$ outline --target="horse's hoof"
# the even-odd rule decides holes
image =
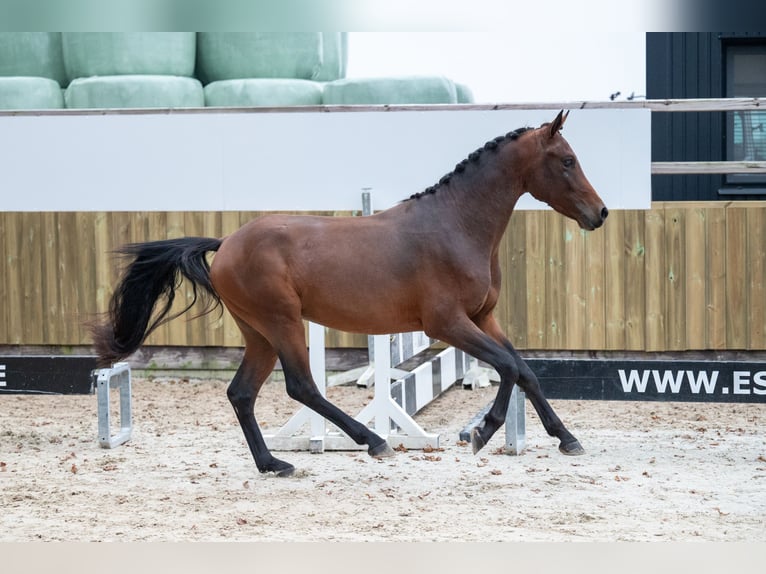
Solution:
[[[288,477],[292,476],[295,472],[295,468],[292,464],[282,461],[276,461],[275,463],[271,464],[264,468],[258,470],[263,474],[268,473],[272,473],[278,477]]]
[[[577,456],[586,454],[580,443],[576,440],[567,444],[561,443],[559,446],[559,451],[565,455],[572,456]]]
[[[371,457],[378,458],[385,458],[395,456],[395,452],[385,440],[382,443],[374,447],[368,447],[368,453]]]
[[[478,428],[474,428],[471,432],[471,438],[472,450],[474,455],[478,453],[486,444],[484,440],[478,432]]]
[[[283,478],[286,477],[290,477],[294,475],[296,468],[292,465],[288,465],[287,467],[280,470],[275,473],[277,477]]]

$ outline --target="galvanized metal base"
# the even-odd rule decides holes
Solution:
[[[98,425],[99,445],[104,448],[113,448],[124,443],[130,439],[132,434],[131,370],[128,363],[116,363],[112,368],[95,370],[98,413]],[[115,388],[119,393],[119,411],[120,415],[119,430],[115,435],[111,435],[110,390]]]
[[[506,454],[519,455],[523,452],[526,442],[525,393],[518,388],[518,386],[514,386],[505,420],[505,440],[504,451]],[[469,443],[471,431],[482,423],[483,418],[493,405],[494,401],[491,401],[487,406],[474,416],[459,434],[459,439]]]
[[[505,446],[504,450],[506,454],[519,455],[524,451],[526,441],[525,410],[525,393],[515,385],[512,392],[510,402],[505,421]]]

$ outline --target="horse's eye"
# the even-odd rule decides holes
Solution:
[[[575,162],[574,158],[572,157],[567,157],[562,160],[562,162],[565,168],[570,168],[574,166]]]

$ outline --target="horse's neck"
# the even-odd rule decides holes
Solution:
[[[497,247],[504,233],[521,192],[519,184],[501,177],[491,170],[483,170],[460,178],[455,178],[451,191],[456,208],[452,210],[451,217],[455,218],[455,224],[472,238],[481,240],[493,250]]]
[[[446,180],[431,189],[432,193],[426,193],[401,204],[392,212],[400,224],[409,229],[416,229],[425,234],[440,233],[451,235],[458,233],[468,238],[472,244],[488,254],[494,253],[503,236],[516,203],[524,189],[521,160],[511,147],[504,150],[486,152],[479,158],[480,164],[471,163],[463,166],[462,170],[451,173]]]

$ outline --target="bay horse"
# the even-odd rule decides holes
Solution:
[[[495,402],[471,437],[474,454],[480,450],[504,422],[513,386],[518,383],[535,408],[547,433],[560,440],[559,451],[570,456],[584,453],[579,441],[569,432],[545,398],[535,376],[502,331],[492,313],[498,300],[501,282],[498,247],[518,198],[526,191],[589,231],[602,226],[609,212],[589,182],[571,148],[560,132],[567,116],[561,111],[553,121],[536,128],[521,128],[487,142],[434,185],[384,211],[365,217],[333,217],[269,214],[256,218],[222,239],[190,237],[129,245],[119,251],[132,258],[111,298],[106,321],[91,326],[100,365],[107,366],[132,354],[155,328],[188,310],[169,316],[175,292],[184,277],[193,284],[195,301],[199,290],[207,300],[207,312],[223,304],[241,330],[245,343],[243,360],[227,392],[258,470],[288,477],[296,469],[271,455],[254,415],[254,400],[280,358],[288,395],[328,419],[375,458],[395,455],[386,440],[323,398],[312,379],[302,318],[349,333],[384,334],[420,330],[491,365],[501,377]],[[210,266],[206,257],[209,252],[217,252]],[[160,298],[165,302],[154,310]]]

